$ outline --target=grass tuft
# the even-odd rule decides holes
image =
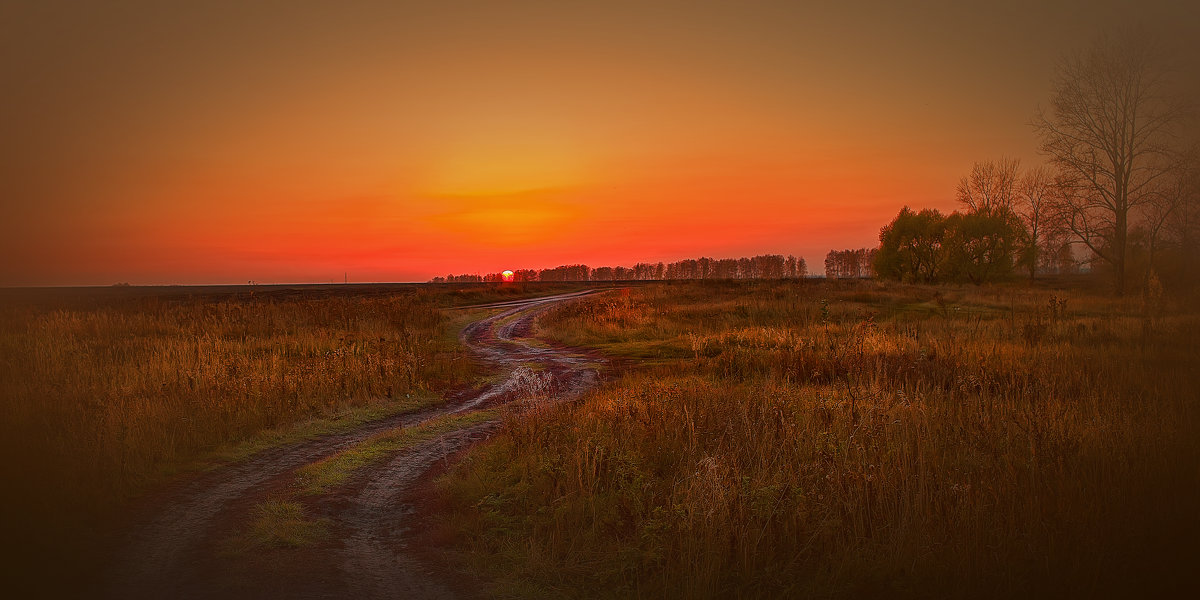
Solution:
[[[252,511],[252,520],[247,531],[229,541],[227,551],[232,554],[241,554],[258,550],[280,548],[299,548],[324,540],[328,535],[328,521],[321,519],[312,519],[308,517],[302,504],[295,501],[275,499],[257,504]]]

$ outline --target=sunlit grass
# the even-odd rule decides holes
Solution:
[[[438,404],[443,390],[473,381],[478,371],[458,346],[456,327],[478,311],[459,311],[448,317],[440,307],[451,288],[439,295],[416,291],[361,296],[324,294],[193,296],[114,296],[91,301],[73,300],[65,291],[60,299],[44,305],[13,301],[0,309],[0,417],[5,427],[6,479],[12,481],[5,504],[37,538],[52,546],[93,539],[128,498],[154,487],[175,472],[238,460],[268,447],[347,429],[365,421]]]
[[[464,564],[494,582],[490,592],[503,597],[548,597],[1065,596],[1176,592],[1185,587],[1200,523],[1200,315],[1182,305],[1149,312],[1140,301],[1017,287],[937,288],[874,284],[749,283],[743,285],[661,285],[564,305],[541,320],[541,333],[566,343],[593,346],[615,355],[654,358],[576,404],[552,407],[513,421],[439,483],[451,507],[444,526],[459,539]]]

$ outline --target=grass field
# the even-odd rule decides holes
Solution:
[[[633,365],[583,400],[510,420],[498,435],[437,481],[447,509],[437,525],[440,535],[457,541],[456,559],[500,597],[717,597],[1172,596],[1193,589],[1200,525],[1200,315],[1185,302],[1160,297],[1115,299],[1083,292],[1015,287],[937,288],[863,282],[669,283],[618,292],[560,307],[540,320],[541,334],[565,344],[590,346]]]
[[[135,302],[84,309],[26,310],[8,317],[3,343],[6,423],[15,424],[30,462],[23,480],[38,483],[31,490],[57,489],[57,495],[103,504],[121,498],[167,468],[222,443],[241,439],[259,431],[318,416],[326,416],[379,399],[407,399],[426,394],[430,384],[449,382],[464,375],[453,361],[453,345],[443,340],[444,318],[435,306],[410,294],[393,298],[288,300],[241,298]]]
[[[27,557],[51,555],[71,560],[104,550],[86,548],[101,542],[131,499],[167,481],[172,475],[238,460],[270,446],[351,428],[362,422],[441,403],[443,393],[485,376],[461,350],[456,336],[460,328],[481,313],[442,309],[557,292],[564,286],[531,284],[522,286],[466,285],[416,286],[266,286],[219,288],[109,288],[5,291],[0,302],[0,443],[4,453],[4,532],[12,547]]]

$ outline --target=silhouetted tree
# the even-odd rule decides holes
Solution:
[[[928,209],[916,212],[905,206],[892,222],[881,230],[880,238],[881,244],[873,260],[875,271],[880,277],[927,283],[955,280],[969,281],[976,284],[1003,279],[1012,273],[1017,242],[1021,235],[1018,218],[1010,210],[994,208],[990,211],[979,210],[943,216],[938,210]],[[835,270],[854,267],[855,260],[846,257],[843,265],[835,265]],[[853,256],[854,251],[846,251],[848,256]]]
[[[1190,163],[1189,168],[1180,169],[1164,182],[1142,210],[1140,223],[1131,230],[1129,236],[1131,271],[1148,280],[1152,274],[1158,275],[1165,284],[1174,285],[1194,283],[1197,275],[1196,270],[1197,249],[1193,243],[1196,237],[1197,205],[1200,194],[1195,165]]]
[[[1053,174],[1044,167],[1037,167],[1023,174],[1018,183],[1014,211],[1020,220],[1024,234],[1020,239],[1019,258],[1018,263],[1027,268],[1030,279],[1035,277],[1043,255],[1053,252],[1047,240],[1048,228],[1046,224],[1056,189]]]
[[[1174,250],[1170,267],[1176,274],[1175,278],[1194,285],[1200,275],[1200,165],[1194,152],[1188,166],[1180,177],[1178,191],[1180,198],[1174,209],[1167,218],[1165,228],[1165,237],[1170,240]]]
[[[992,212],[998,210],[1011,210],[1016,199],[1018,179],[1019,160],[1001,159],[975,163],[970,174],[959,181],[956,198],[973,212]]]
[[[935,282],[941,274],[945,258],[942,251],[946,228],[945,217],[935,209],[926,209],[916,212],[905,206],[891,223],[882,228],[880,235],[880,248],[875,260],[875,270],[881,277],[929,283]]]
[[[1055,77],[1049,111],[1039,111],[1032,123],[1041,140],[1041,149],[1060,173],[1064,191],[1054,213],[1075,241],[1086,246],[1095,256],[1112,267],[1116,294],[1126,292],[1127,239],[1134,211],[1150,202],[1160,181],[1179,166],[1179,158],[1173,144],[1185,107],[1168,89],[1167,72],[1154,45],[1132,34],[1117,38],[1103,38],[1084,54],[1070,58]]]
[[[945,221],[945,243],[946,279],[966,280],[977,285],[1006,278],[1012,274],[1018,240],[1021,236],[1019,219],[1010,209],[994,208],[990,211],[978,210],[962,213],[952,213]]]
[[[868,278],[874,276],[874,262],[878,249],[861,248],[852,250],[848,249],[839,251],[830,250],[825,259],[826,278],[832,279],[839,278]]]

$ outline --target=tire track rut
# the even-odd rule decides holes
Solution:
[[[212,554],[221,524],[234,517],[234,505],[291,476],[296,469],[332,455],[390,429],[415,426],[435,418],[508,403],[532,395],[553,396],[555,400],[575,396],[595,385],[598,377],[592,359],[566,349],[537,346],[528,339],[536,317],[558,304],[593,293],[588,291],[500,303],[501,312],[467,325],[459,338],[479,359],[502,368],[505,374],[498,382],[441,406],[373,421],[350,431],[263,451],[241,462],[201,475],[172,493],[152,514],[133,526],[114,562],[108,590],[113,598],[204,598],[237,595],[215,583]],[[494,420],[453,431],[400,452],[353,478],[352,483],[333,493],[347,496],[328,499],[322,503],[331,509],[332,530],[342,535],[335,556],[324,557],[340,567],[339,581],[292,581],[266,595],[281,597],[336,597],[346,594],[358,598],[449,598],[451,591],[426,577],[416,560],[406,555],[403,539],[406,518],[414,508],[403,503],[418,479],[440,460],[491,435],[500,425]],[[261,588],[252,595],[263,597]]]

